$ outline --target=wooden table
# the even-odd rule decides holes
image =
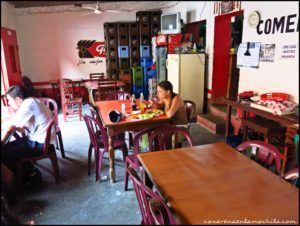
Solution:
[[[94,99],[93,96],[93,91],[98,89],[98,81],[86,81],[85,83],[84,81],[84,86],[88,89],[89,95],[89,102],[95,105]],[[125,83],[121,81],[117,81],[116,86],[118,88],[126,86],[126,84]],[[113,85],[109,83],[110,84],[101,84],[101,88],[114,88],[114,85]]]
[[[294,124],[299,124],[299,118],[294,115],[295,114],[283,115],[275,115],[269,112],[261,110],[256,108],[250,107],[250,103],[248,104],[243,104],[238,102],[234,100],[226,99],[227,107],[226,126],[226,132],[225,137],[227,137],[230,133],[230,128],[231,122],[230,124],[231,114],[232,108],[240,108],[242,111],[243,118],[245,117],[247,112],[251,112],[262,117],[278,122],[284,126],[288,126]]]
[[[131,120],[123,118],[120,122],[116,123],[112,123],[109,118],[109,112],[112,110],[116,110],[121,111],[121,106],[123,102],[126,108],[125,109],[127,113],[131,112],[131,100],[114,100],[112,101],[100,101],[95,103],[99,110],[99,114],[104,125],[107,129],[109,140],[109,150],[110,172],[110,176],[111,182],[115,182],[115,171],[114,164],[115,158],[114,151],[112,145],[112,137],[116,132],[135,131],[139,131],[148,128],[156,127],[162,125],[170,124],[171,120],[165,114],[150,119],[140,120]],[[138,99],[137,102],[138,105]]]
[[[224,143],[211,144],[173,150],[143,153],[139,154],[138,157],[147,174],[163,196],[169,203],[178,221],[183,224],[202,224],[209,221],[216,220],[253,220],[289,220],[299,223],[299,190],[275,174],[240,153]]]

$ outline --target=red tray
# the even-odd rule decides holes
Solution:
[[[261,100],[265,101],[270,100],[277,101],[281,101],[288,100],[290,95],[285,93],[265,93],[267,94],[262,94],[260,97]]]

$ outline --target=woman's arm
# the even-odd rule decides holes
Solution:
[[[171,118],[173,116],[174,116],[177,111],[179,107],[181,107],[183,103],[182,102],[181,98],[177,95],[173,98],[173,100],[171,106],[168,107],[170,108],[166,107],[166,115]],[[167,104],[166,106],[168,106]]]

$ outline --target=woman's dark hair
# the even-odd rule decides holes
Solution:
[[[20,98],[24,100],[25,99],[28,97],[28,94],[25,89],[21,86],[12,86],[6,91],[6,95],[8,95],[12,97],[13,98],[19,97]]]
[[[169,90],[172,95],[173,93],[173,86],[170,81],[164,80],[166,81],[162,81],[156,85],[162,88],[167,91]]]

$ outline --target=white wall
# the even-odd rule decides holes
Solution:
[[[249,27],[247,20],[249,13],[253,11],[259,11],[262,20],[272,19],[275,17],[279,18],[293,14],[297,14],[297,18],[292,19],[295,23],[294,28],[297,27],[299,16],[299,2],[293,2],[285,1],[283,2],[243,2],[244,14],[243,42],[260,42],[263,44],[275,44],[275,53],[274,62],[259,62],[259,69],[242,68],[240,69],[239,92],[250,90],[256,91],[260,94],[268,92],[283,92],[292,95],[295,101],[299,104],[299,32],[266,34],[258,35],[255,29]],[[297,46],[297,53],[295,59],[280,59],[280,53],[282,49],[282,45],[287,45],[296,44]]]
[[[135,21],[135,13],[118,13],[117,15],[112,13],[103,13],[99,15],[85,12],[71,12],[67,13],[55,13],[17,16],[18,24],[18,33],[20,45],[20,51],[22,54],[22,67],[23,73],[29,76],[34,81],[49,81],[50,79],[65,78],[77,79],[78,78],[88,78],[90,72],[106,72],[106,65],[105,58],[102,58],[102,63],[96,65],[87,63],[78,65],[79,59],[78,52],[76,48],[78,40],[91,40],[104,41],[103,23],[117,21]]]

